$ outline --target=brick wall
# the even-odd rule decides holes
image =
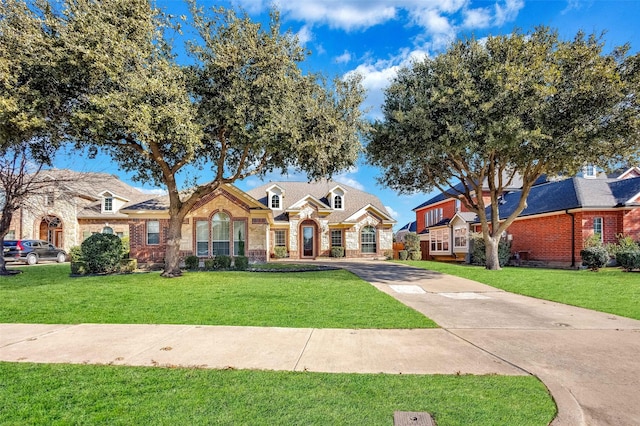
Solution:
[[[512,245],[511,249],[512,253],[520,252],[523,259],[543,261],[571,263],[572,217],[564,213],[557,215],[527,219],[516,220],[507,230],[507,233],[512,235]]]

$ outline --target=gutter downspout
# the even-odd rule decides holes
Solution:
[[[571,268],[575,267],[576,260],[575,255],[575,217],[574,213],[570,213],[568,209],[564,212],[572,218],[571,229]]]

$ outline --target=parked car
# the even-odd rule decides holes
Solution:
[[[16,261],[20,261],[30,265],[36,264],[41,260],[54,260],[60,263],[66,261],[67,255],[65,251],[43,240],[8,240],[4,241],[3,250],[3,254],[5,262]]]

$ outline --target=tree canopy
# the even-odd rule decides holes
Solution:
[[[303,74],[299,66],[307,54],[291,33],[281,31],[278,13],[274,11],[267,29],[245,16],[223,8],[204,10],[191,1],[191,17],[199,38],[188,44],[194,63],[188,66],[178,64],[167,34],[179,30],[179,26],[144,0],[68,0],[60,17],[64,22],[63,42],[69,52],[64,65],[85,90],[77,100],[68,134],[80,145],[107,152],[123,169],[134,173],[137,179],[163,185],[168,191],[170,220],[164,276],[179,275],[178,259],[182,219],[199,200],[223,184],[278,169],[284,171],[293,168],[306,172],[310,179],[327,177],[354,164],[360,149],[359,136],[364,127],[359,108],[364,94],[358,77],[329,83],[321,76]],[[179,177],[185,177],[186,169],[192,173],[188,188],[179,188]]]
[[[367,156],[371,163],[382,168],[381,183],[400,192],[431,191],[436,188],[451,197],[459,198],[480,220],[487,249],[487,268],[498,269],[497,242],[502,234],[526,206],[526,198],[534,182],[542,175],[571,175],[588,163],[606,168],[638,157],[639,114],[637,93],[638,85],[638,55],[628,56],[629,46],[618,47],[610,53],[604,53],[602,37],[578,33],[572,41],[561,40],[556,31],[542,27],[527,33],[517,32],[480,41],[473,39],[457,41],[444,53],[428,58],[400,71],[386,92],[382,120],[375,123],[369,137]],[[522,190],[519,208],[503,221],[499,221],[499,198],[506,188],[521,180]],[[482,196],[483,188],[488,188],[491,201],[487,206]]]

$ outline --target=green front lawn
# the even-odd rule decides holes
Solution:
[[[400,263],[470,279],[510,292],[614,314],[640,320],[640,273],[626,272],[616,268],[606,268],[596,272],[585,270],[566,270],[514,267],[506,267],[499,271],[490,271],[478,266],[461,265],[427,261],[404,261]]]
[[[180,278],[166,279],[155,273],[70,278],[69,264],[22,267],[23,273],[16,276],[0,277],[0,323],[44,323],[65,324],[88,323],[169,324],[259,326],[314,328],[420,328],[437,327],[433,322],[348,272],[341,270],[313,272],[260,273],[250,272],[187,272]]]
[[[133,367],[0,363],[0,423],[7,425],[98,424],[121,425],[171,425],[178,424],[201,425],[391,425],[394,411],[426,411],[433,414],[439,426],[454,425],[547,425],[555,415],[555,406],[542,383],[530,376],[450,376],[338,374],[255,371],[174,369]]]

